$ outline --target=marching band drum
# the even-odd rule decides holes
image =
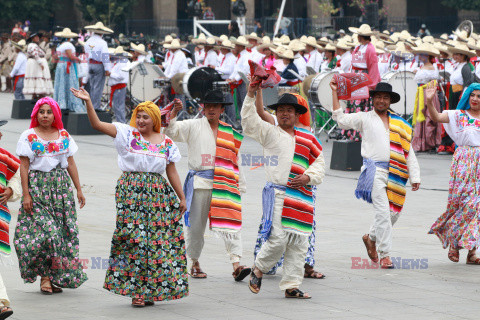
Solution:
[[[392,85],[392,90],[400,95],[400,101],[397,103],[391,105],[392,110],[401,115],[412,115],[414,111],[415,101],[415,93],[417,89],[417,84],[414,79],[415,73],[408,71],[391,71],[384,74],[381,81],[388,83]],[[405,99],[406,101],[406,111],[405,108]]]

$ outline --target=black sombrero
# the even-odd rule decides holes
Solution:
[[[389,93],[391,100],[391,105],[400,101],[400,95],[392,90],[392,86],[388,83],[383,82],[379,82],[376,86],[375,89],[370,91],[370,94],[373,98],[373,94],[382,92]]]
[[[296,112],[300,114],[304,114],[308,111],[306,107],[300,104],[296,96],[292,94],[288,93],[284,93],[279,99],[277,103],[269,106],[267,107],[269,108],[276,111],[279,106],[288,105],[295,107]]]
[[[206,104],[216,104],[229,105],[233,103],[231,102],[227,102],[225,99],[225,95],[219,90],[209,90],[205,95],[203,101],[202,99],[201,103]]]

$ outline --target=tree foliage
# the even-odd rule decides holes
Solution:
[[[0,15],[0,21],[19,21],[32,20],[39,21],[48,19],[51,12],[53,12],[57,4],[57,1],[47,0],[1,0]]]
[[[85,20],[95,23],[95,22],[99,21],[103,22],[106,26],[112,27],[128,18],[137,0],[79,0],[79,8],[82,12]]]
[[[478,10],[480,7],[480,0],[442,0],[441,3],[446,6],[449,7],[454,8],[458,10]]]

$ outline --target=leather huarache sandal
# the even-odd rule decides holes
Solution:
[[[380,260],[380,264],[382,269],[393,269],[394,267],[392,262],[390,258],[391,257],[385,257],[381,259]]]
[[[369,234],[365,234],[362,238],[363,241],[367,250],[367,253],[369,257],[374,263],[378,263],[378,254],[377,254],[375,242],[370,239]]]
[[[48,295],[52,295],[53,293],[53,291],[51,283],[49,278],[47,277],[43,277],[41,278],[40,289],[42,294]]]
[[[250,274],[251,270],[252,272],[251,268],[247,268],[246,266],[240,266],[236,268],[236,269],[232,274],[234,278],[235,281],[241,281]]]
[[[305,299],[311,299],[311,296],[310,296],[306,293],[303,292],[297,288],[289,290],[285,290],[285,298]]]
[[[145,300],[142,298],[132,298],[132,306],[135,307],[145,307],[146,303],[145,305]]]
[[[304,278],[323,279],[326,277],[325,275],[319,272],[314,270],[314,268],[307,264],[305,264],[304,269]]]
[[[474,254],[469,254],[467,255],[467,259],[466,264],[480,265],[480,257],[476,256],[475,252]]]
[[[190,274],[192,278],[203,279],[207,278],[207,274],[203,272],[199,265],[198,267],[192,266],[190,273]]]
[[[255,275],[254,270],[256,268],[252,268],[250,281],[249,282],[249,288],[252,293],[258,294],[260,290],[261,286],[262,278],[261,276],[260,278]]]
[[[5,306],[1,306],[0,309],[0,320],[1,320],[5,319],[9,317],[13,314],[13,310],[9,307]]]

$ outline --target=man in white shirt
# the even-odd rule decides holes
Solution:
[[[112,55],[113,65],[108,82],[108,84],[111,88],[110,99],[110,105],[114,112],[116,122],[126,123],[126,112],[125,107],[126,89],[129,77],[129,72],[124,70],[128,65],[128,60],[127,58],[128,54],[124,51],[122,46],[118,46],[115,50]]]
[[[12,42],[13,45],[17,54],[14,66],[10,74],[10,76],[14,82],[13,89],[14,87],[14,96],[16,100],[24,100],[25,98],[23,93],[25,70],[26,70],[27,58],[24,52],[26,48],[26,42],[22,38],[18,43]]]
[[[223,56],[222,60],[219,65],[216,69],[221,75],[223,80],[229,79],[232,74],[234,70],[237,58],[232,51],[235,47],[230,40],[224,40],[220,46],[217,46],[221,52]],[[225,106],[225,113],[227,117],[226,122],[235,127],[237,126],[235,107],[233,104],[233,97],[231,93],[228,93],[225,98],[226,102],[232,103]]]
[[[316,49],[321,49],[323,48],[319,45],[318,45],[315,38],[310,36],[302,42],[305,44],[306,48],[305,47],[306,52],[305,56],[307,59],[307,67],[311,67],[316,73],[320,72],[320,68],[323,61],[323,57],[319,51]]]
[[[412,134],[411,126],[403,118],[389,112],[390,105],[399,101],[400,97],[397,93],[393,92],[390,84],[379,82],[374,90],[369,91],[372,97],[374,111],[344,114],[340,106],[337,93],[338,86],[334,79],[330,83],[333,99],[333,118],[338,124],[341,129],[353,129],[359,131],[362,136],[361,154],[364,159],[364,164],[355,193],[356,197],[373,204],[375,214],[374,221],[368,234],[363,235],[363,240],[370,258],[373,262],[378,263],[378,253],[380,257],[380,267],[386,269],[394,267],[390,257],[390,252],[392,245],[392,232],[393,226],[398,219],[405,200],[406,189],[405,185],[409,177],[413,191],[418,190],[420,185],[420,169],[411,144]],[[395,145],[395,151],[391,151],[391,145]],[[394,159],[390,159],[392,154],[396,155]]]
[[[223,238],[226,250],[234,271],[232,275],[236,281],[241,281],[250,273],[251,269],[240,265],[240,260],[242,255],[241,224],[241,206],[230,206],[230,217],[232,222],[240,220],[240,225],[234,231],[228,223],[224,224],[223,231],[216,228],[213,219],[217,216],[215,208],[223,207],[221,203],[213,201],[219,197],[213,191],[221,192],[214,183],[217,173],[217,148],[224,148],[224,155],[230,155],[227,150],[221,142],[226,140],[231,146],[235,146],[237,156],[232,167],[234,172],[226,173],[230,181],[234,179],[233,185],[228,182],[223,184],[228,184],[239,198],[246,190],[246,185],[241,167],[238,165],[241,157],[238,152],[243,137],[239,134],[233,132],[231,126],[220,122],[220,117],[224,110],[224,106],[229,103],[225,101],[222,93],[216,89],[207,92],[203,101],[204,105],[204,118],[178,121],[177,114],[182,108],[182,104],[176,104],[172,112],[170,122],[164,133],[177,142],[185,142],[188,146],[188,165],[190,170],[184,184],[184,191],[187,202],[187,210],[184,217],[186,226],[186,247],[187,255],[192,263],[190,275],[195,278],[206,278],[207,274],[201,270],[199,261],[204,245],[204,237],[207,221],[210,215],[210,229]],[[223,160],[225,164],[222,168],[227,171],[229,160]],[[238,176],[235,172],[236,166],[239,170]],[[234,134],[226,134],[227,131]]]
[[[145,50],[145,45],[143,44],[136,45],[135,43],[130,43],[131,50],[132,54],[132,62],[139,61],[137,62],[144,63],[146,59],[146,55],[148,54]]]
[[[89,74],[88,79],[88,91],[90,95],[94,109],[99,110],[101,106],[101,98],[105,84],[106,76],[109,76],[112,67],[110,63],[110,59],[108,51],[108,46],[105,40],[102,39],[102,35],[113,33],[111,29],[104,27],[103,23],[99,22],[97,24],[85,27],[85,29],[94,32],[86,42],[84,47],[86,55],[88,59]]]
[[[346,73],[350,72],[351,68],[351,66],[352,56],[350,51],[351,47],[343,40],[339,40],[334,46],[337,48],[336,53],[339,57],[339,60],[337,62],[337,67],[333,70],[337,70],[341,73]]]
[[[289,49],[293,51],[294,55],[294,63],[298,70],[300,76],[300,80],[303,81],[303,80],[307,75],[306,69],[307,65],[307,63],[303,55],[303,53],[306,49],[305,44],[299,40],[297,39],[291,41],[288,47]]]
[[[169,49],[172,54],[172,58],[168,62],[165,69],[165,76],[170,79],[178,73],[184,73],[188,71],[188,65],[187,60],[185,54],[181,49],[186,47],[186,45],[181,45],[178,39],[174,39],[170,44],[165,44],[164,47]]]
[[[214,47],[216,43],[215,39],[211,37],[208,37],[206,43],[204,47],[205,52],[205,56],[203,60],[203,66],[205,67],[216,68],[218,61],[218,57],[217,53],[214,49]]]
[[[251,58],[251,54],[247,50],[247,48],[251,48],[252,46],[243,35],[236,40],[232,42],[235,46],[235,50],[237,53],[237,57],[234,70],[231,75],[227,81],[231,82],[233,88],[237,90],[237,106],[240,111],[242,106],[246,95],[247,90],[246,85],[243,80],[240,72],[247,76],[250,74],[250,67],[248,62]]]
[[[262,120],[256,111],[255,100],[255,95],[259,89],[259,84],[249,87],[241,113],[243,130],[244,134],[254,139],[262,145],[265,158],[276,158],[275,165],[264,165],[267,183],[263,191],[262,201],[264,210],[262,220],[266,221],[265,230],[261,230],[266,239],[255,259],[255,267],[251,275],[249,287],[252,292],[256,294],[260,291],[262,276],[271,270],[284,254],[283,274],[279,289],[285,290],[285,298],[310,299],[310,295],[299,290],[304,278],[304,266],[308,248],[308,236],[312,233],[313,215],[313,201],[311,186],[321,184],[325,173],[325,164],[320,142],[309,132],[295,130],[295,124],[301,114],[305,114],[308,109],[299,103],[298,98],[288,93],[281,96],[277,104],[268,107],[276,111],[278,126]],[[310,159],[301,165],[293,159]]]

